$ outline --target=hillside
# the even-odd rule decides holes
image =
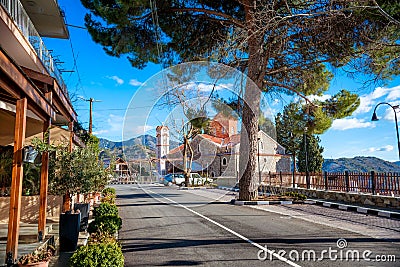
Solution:
[[[142,135],[137,137],[121,142],[123,141],[116,142],[101,138],[99,138],[100,142],[100,148],[105,149],[109,149],[115,157],[122,157],[124,152],[126,159],[130,160],[135,159],[143,159],[156,156],[156,137],[149,135]],[[178,146],[178,142],[171,141],[170,146],[170,150]]]
[[[386,161],[375,157],[357,157],[353,158],[326,159],[323,164],[323,171],[332,172],[342,172],[346,171],[355,172],[368,172],[372,171],[381,172],[400,172],[400,166],[398,163]]]

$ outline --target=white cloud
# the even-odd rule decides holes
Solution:
[[[115,76],[107,76],[108,79],[114,80],[117,84],[118,85],[122,85],[124,82],[124,80],[120,78],[119,77],[114,75]]]
[[[187,89],[198,90],[202,92],[211,92],[214,88],[214,91],[226,89],[224,90],[233,90],[234,85],[232,83],[228,83],[214,84],[216,85],[209,83],[196,83],[192,82],[187,84],[186,85]]]
[[[131,79],[129,82],[130,85],[133,86],[141,86],[143,83],[135,79]]]
[[[149,125],[140,125],[133,127],[131,131],[132,135],[139,135],[143,134],[148,131],[154,129],[154,127]]]
[[[380,152],[391,151],[395,148],[394,147],[390,145],[386,145],[386,146],[378,148],[372,147],[369,148],[363,151],[374,152]]]
[[[316,100],[321,101],[325,101],[330,98],[331,98],[331,95],[324,95],[320,96],[314,95],[310,95],[312,96],[307,96],[307,98],[311,101]]]
[[[109,116],[107,120],[107,122],[110,128],[109,127],[109,131],[117,131],[122,132],[124,117],[112,114],[109,114]]]
[[[396,101],[400,100],[400,85],[395,87],[390,88],[390,91],[387,97],[386,96],[386,101],[391,101],[396,100]]]
[[[355,110],[354,114],[360,114],[370,112],[378,102],[377,99],[387,95],[385,101],[389,101],[398,100],[400,99],[400,85],[394,87],[388,88],[382,87],[378,87],[373,91],[369,94],[367,94],[360,96],[360,105],[356,111]]]
[[[107,130],[97,130],[99,131],[95,131],[94,130],[93,135],[99,135],[104,134],[110,132]]]
[[[395,115],[393,109],[390,107],[388,107],[385,112],[384,116],[382,117],[386,120],[393,121],[395,120]],[[378,117],[379,119],[379,116]]]
[[[331,128],[334,130],[346,130],[360,128],[372,128],[376,126],[371,122],[365,122],[365,120],[364,119],[350,118],[345,118],[343,119],[338,119],[333,121],[332,126]]]

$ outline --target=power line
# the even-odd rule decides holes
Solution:
[[[96,111],[118,111],[131,110],[135,110],[144,108],[148,108],[153,107],[153,105],[151,106],[144,106],[140,107],[124,108],[112,108],[100,109],[96,109]],[[83,109],[74,109],[78,111],[81,110],[85,110]]]
[[[84,96],[86,97],[86,94],[82,84],[80,73],[79,71],[77,62],[78,54],[76,54],[73,46],[72,41],[71,35],[69,35],[69,38],[68,38],[72,55],[73,59],[73,65],[72,69],[75,69],[76,71],[77,76],[78,80],[76,87],[81,90]],[[69,24],[66,23],[66,25],[71,27],[87,29],[82,27]],[[70,79],[72,75],[72,71],[68,77],[68,79]],[[67,19],[65,15],[65,19],[67,23]]]
[[[73,25],[69,24],[66,24],[66,26],[76,28],[87,30],[87,28],[82,26]]]

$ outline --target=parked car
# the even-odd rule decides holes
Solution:
[[[163,183],[165,185],[169,185],[167,186],[174,184],[176,184],[176,179],[178,179],[178,181],[182,181],[180,180],[182,177],[184,182],[184,175],[181,173],[171,173],[164,176]]]
[[[172,174],[169,174],[164,177],[164,182],[163,180],[164,185],[168,185],[175,184],[181,186],[185,186],[185,178],[183,173],[176,173]],[[198,173],[192,173],[190,174],[189,183],[190,185],[194,184],[195,185],[202,185],[206,182],[206,178],[201,177]]]
[[[197,173],[192,173],[190,174],[189,183],[191,185],[202,185],[205,183],[206,179],[202,177]],[[175,179],[175,183],[180,186],[185,186],[185,178],[183,174],[182,177],[176,178]]]

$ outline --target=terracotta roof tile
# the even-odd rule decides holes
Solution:
[[[184,147],[184,145],[183,144],[179,146],[171,150],[170,150],[168,154],[172,154],[182,151]]]
[[[223,143],[224,139],[222,138],[217,137],[206,134],[201,134],[200,136],[211,141],[220,145]]]

